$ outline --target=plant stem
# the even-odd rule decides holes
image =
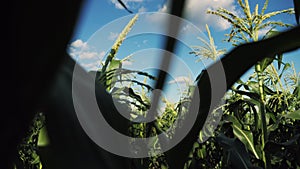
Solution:
[[[267,169],[271,167],[270,166],[269,159],[264,151],[265,144],[268,138],[267,132],[266,115],[265,100],[263,84],[264,82],[264,78],[262,74],[263,70],[262,71],[261,66],[259,62],[255,67],[255,70],[257,74],[259,87],[259,91],[260,99],[261,103],[259,107],[260,116],[262,121],[262,132],[261,143],[262,159],[264,163],[264,167]]]

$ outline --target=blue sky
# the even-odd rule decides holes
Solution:
[[[175,59],[173,65],[169,71],[171,77],[168,81],[169,87],[166,92],[170,101],[174,102],[178,99],[174,95],[174,91],[183,90],[186,83],[191,83],[204,67],[212,63],[212,60],[205,60],[202,62],[195,62],[198,58],[189,54],[192,45],[200,45],[200,41],[196,37],[206,38],[205,24],[209,25],[213,37],[216,45],[219,49],[226,48],[228,52],[232,47],[230,43],[222,42],[225,38],[224,34],[229,33],[230,29],[230,25],[225,21],[215,16],[206,14],[206,9],[214,9],[221,7],[234,11],[239,15],[239,10],[237,7],[237,2],[233,0],[187,0],[185,16],[186,21],[182,25],[178,39],[181,41],[178,46],[174,57]],[[119,34],[134,14],[130,14],[120,6],[116,0],[86,0],[83,6],[77,26],[70,44],[69,51],[70,55],[87,70],[95,70],[110,48]],[[136,13],[140,13],[138,20],[120,48],[116,58],[121,59],[132,54],[131,60],[124,63],[125,67],[132,69],[144,70],[145,69],[158,68],[163,51],[164,38],[161,34],[165,33],[166,24],[164,21],[166,14],[162,14],[169,10],[168,0],[123,0],[130,10]],[[293,7],[293,0],[270,0],[267,12],[285,9]],[[293,61],[298,73],[300,70],[300,52],[298,51],[286,54],[283,60],[289,62]],[[280,15],[271,19],[281,21],[295,25],[296,24],[294,15]],[[260,0],[249,0],[252,9],[257,2],[261,9],[264,1]],[[149,13],[150,12],[162,12],[161,14]]]

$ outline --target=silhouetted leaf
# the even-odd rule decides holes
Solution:
[[[277,57],[278,69],[282,68],[281,67],[283,56],[283,54],[278,54]]]
[[[272,95],[277,94],[277,93],[268,87],[269,86],[263,85],[264,92],[268,95]]]
[[[260,63],[262,71],[263,69],[264,71],[267,67],[268,66],[273,62],[274,58],[267,58],[263,59]]]
[[[296,21],[299,26],[299,22],[300,8],[300,1],[298,0],[294,0],[294,6]]]
[[[259,100],[260,97],[257,93],[244,91],[240,90],[232,90],[239,94],[248,96],[249,97],[256,100]]]
[[[118,1],[124,8],[125,9],[130,13],[134,13],[131,11],[130,11],[122,1],[123,0],[118,0]]]
[[[287,62],[284,66],[284,67],[280,75],[279,74],[279,78],[281,78],[285,70],[286,70],[292,66],[288,63]]]

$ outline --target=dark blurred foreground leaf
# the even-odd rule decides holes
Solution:
[[[73,79],[73,71],[75,63],[70,57],[66,57],[62,67],[58,71],[56,79],[49,96],[46,101],[45,109],[47,129],[50,140],[50,146],[41,149],[41,160],[44,162],[42,167],[53,169],[66,169],[70,168],[75,169],[94,169],[103,168],[107,169],[124,168],[130,168],[130,159],[112,154],[101,148],[93,142],[85,132],[78,120],[77,114],[74,109],[74,105],[77,104],[83,112],[88,113],[90,109],[83,103],[73,103],[73,97],[79,97],[85,99],[85,92],[95,92],[101,111],[108,123],[122,133],[126,133],[129,127],[124,120],[119,120],[118,112],[115,107],[111,96],[105,90],[104,86],[96,87],[96,91],[90,91],[94,88],[90,87],[95,84],[90,75],[81,68],[80,69],[80,75],[75,79]],[[72,93],[72,82],[74,81],[81,90],[76,93]],[[118,146],[118,140],[111,140]]]
[[[294,136],[286,142],[280,143],[276,143],[272,141],[266,143],[264,150],[269,153],[283,160],[284,161],[288,160],[289,161],[296,161],[294,162],[298,164],[296,165],[300,165],[300,134],[298,134]]]
[[[221,145],[222,145],[225,157],[226,158],[222,160],[229,166],[227,166],[228,168],[237,169],[255,169],[255,168],[259,169],[259,167],[256,167],[251,164],[250,158],[246,149],[243,143],[237,139],[235,138],[229,138],[227,137],[223,134],[219,134],[216,138],[217,142]]]

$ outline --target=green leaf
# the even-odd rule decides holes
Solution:
[[[251,88],[251,92],[252,91],[259,94],[259,84],[255,81],[248,81],[247,84],[247,86]]]
[[[47,132],[45,125],[40,131],[38,137],[38,141],[37,145],[40,147],[48,146],[50,143]]]
[[[295,120],[300,120],[300,108],[299,110],[289,113],[283,116],[286,118],[289,118]]]
[[[121,68],[122,64],[121,65],[121,60],[113,59],[112,59],[107,70],[107,71],[116,70],[119,68]],[[113,75],[112,78],[108,79],[107,80],[106,82],[107,90],[110,90],[114,86],[117,79],[117,76]]]
[[[226,120],[232,122],[233,131],[235,136],[254,154],[257,159],[259,159],[259,156],[255,148],[253,140],[253,136],[251,132],[250,131],[246,131],[242,129],[242,126],[236,118],[237,117],[231,116],[227,116]]]
[[[267,129],[268,134],[273,131],[275,131],[278,127],[281,120],[281,118],[278,118],[274,124],[268,126]]]
[[[248,99],[243,100],[250,106],[251,110],[252,111],[254,115],[254,121],[256,131],[257,129],[261,129],[262,124],[261,123],[260,116],[259,116],[256,108],[255,105],[259,105],[261,103],[258,101],[250,98]]]

